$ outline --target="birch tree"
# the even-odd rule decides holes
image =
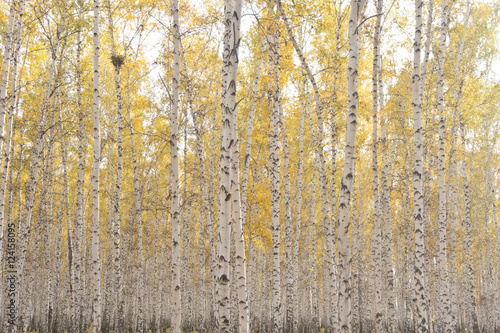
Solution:
[[[111,8],[111,1],[108,0],[107,6],[108,16],[108,28],[111,41],[111,61],[114,68],[115,89],[117,101],[117,124],[118,128],[117,149],[118,161],[116,175],[116,197],[114,201],[113,216],[114,265],[115,279],[117,290],[116,300],[117,304],[117,330],[123,330],[125,321],[124,314],[123,281],[122,276],[121,253],[121,205],[122,193],[123,163],[123,104],[121,82],[121,67],[123,66],[124,56],[117,54],[114,35],[114,26]]]
[[[230,79],[228,83],[227,100],[229,108],[233,110],[232,115],[233,119],[232,123],[231,134],[232,139],[231,154],[231,192],[233,204],[232,220],[231,224],[234,225],[235,258],[236,280],[232,282],[237,287],[238,319],[238,329],[239,333],[245,333],[249,332],[249,312],[247,294],[247,280],[245,256],[245,233],[241,209],[239,171],[239,149],[237,111],[237,84],[238,62],[239,64],[238,54],[240,42],[240,22],[242,6],[242,0],[236,0],[233,4],[231,23],[232,28],[231,37],[231,41],[230,62],[234,68],[232,69]]]
[[[180,68],[180,42],[179,11],[179,4],[178,0],[173,0],[172,5],[173,29],[173,49],[174,58],[172,84],[172,109],[170,117],[171,133],[170,141],[171,157],[171,235],[172,257],[171,275],[172,301],[172,333],[181,333],[181,291],[180,272],[181,264],[180,241],[180,224],[179,197],[179,173],[178,140],[178,120],[179,98]]]
[[[347,70],[348,83],[349,105],[346,132],[344,168],[341,185],[340,194],[338,239],[339,243],[339,304],[338,302],[340,332],[346,333],[351,331],[351,264],[352,258],[349,240],[350,218],[350,203],[352,190],[354,185],[355,169],[354,167],[359,95],[357,83],[359,60],[358,22],[367,0],[356,1],[352,0],[349,22],[349,60]]]
[[[425,263],[424,259],[425,255],[425,249],[423,235],[423,187],[422,183],[423,165],[422,166],[423,150],[422,117],[422,105],[420,96],[421,74],[420,66],[421,58],[422,13],[422,8],[423,4],[421,0],[415,0],[416,17],[415,30],[414,50],[413,73],[412,79],[413,91],[414,138],[415,146],[415,163],[413,175],[414,199],[414,215],[415,237],[415,265],[413,287],[413,296],[415,300],[415,312],[416,330],[420,333],[429,332],[429,327],[427,313],[427,301],[425,296],[424,267]]]
[[[100,7],[100,0],[94,0],[94,8],[93,12],[94,16],[93,31],[93,50],[94,54],[93,59],[93,120],[94,158],[92,180],[92,219],[91,234],[92,256],[92,280],[93,302],[92,322],[94,332],[101,332],[101,296],[101,275],[100,244],[99,238],[100,230],[100,225],[99,192],[100,188],[99,183],[99,179],[101,156],[101,144],[100,129],[101,125],[100,116],[100,71],[99,67],[100,63],[100,35],[99,31]]]
[[[446,204],[447,200],[446,191],[446,177],[445,154],[445,130],[444,101],[444,57],[447,29],[447,13],[448,9],[446,0],[442,0],[442,18],[441,25],[440,42],[438,54],[438,73],[437,100],[440,118],[439,119],[439,265],[440,287],[440,307],[443,312],[441,315],[442,320],[441,329],[446,332],[452,332],[450,304],[449,293],[449,285],[446,248],[447,248],[447,217]]]
[[[272,332],[278,333],[283,329],[282,325],[281,308],[281,277],[280,232],[280,198],[281,194],[280,187],[280,140],[279,136],[280,126],[279,112],[281,105],[280,78],[280,37],[279,30],[274,27],[272,34],[269,38],[270,62],[273,66],[272,79],[272,90],[269,88],[270,107],[273,107],[270,111],[270,154],[271,184],[272,219],[271,220],[272,244],[273,248],[272,253]]]
[[[383,243],[381,221],[381,207],[379,185],[378,152],[378,120],[377,116],[379,105],[379,101],[378,90],[379,86],[378,77],[380,70],[379,66],[381,61],[379,60],[380,54],[380,34],[383,4],[383,0],[376,1],[377,9],[377,15],[374,34],[373,45],[373,54],[372,89],[372,161],[373,183],[374,217],[374,242],[373,246],[375,255],[373,260],[375,260],[376,270],[375,288],[376,292],[376,309],[375,318],[376,324],[375,329],[379,332],[383,331],[384,327],[384,318],[382,300],[383,287],[382,280],[382,255]]]

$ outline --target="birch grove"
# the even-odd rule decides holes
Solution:
[[[0,3],[0,266],[0,332],[216,332],[235,333],[266,332],[303,333],[378,332],[497,332],[500,328],[500,228],[498,216],[500,101],[499,45],[500,15],[493,1],[373,0],[262,0],[172,1],[8,0]]]

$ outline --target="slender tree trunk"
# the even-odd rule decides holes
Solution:
[[[297,192],[295,232],[293,259],[294,272],[293,299],[293,312],[294,320],[292,333],[298,333],[299,319],[300,314],[299,309],[299,248],[302,224],[301,225],[302,213],[302,199],[303,179],[304,157],[304,145],[305,123],[305,117],[307,108],[305,94],[305,88],[307,80],[304,76],[303,85],[303,94],[301,112],[299,135],[299,162],[297,180]]]
[[[452,139],[450,153],[450,167],[449,178],[451,203],[450,204],[450,231],[449,235],[450,249],[457,249],[457,237],[456,233],[458,213],[458,202],[457,193],[458,177],[456,149],[456,143],[458,139],[457,115],[453,114]],[[456,251],[448,251],[448,258],[450,282],[450,307],[452,319],[452,326],[456,327],[457,330],[460,330],[458,299],[458,291],[457,284],[458,286],[457,257]]]
[[[247,210],[248,205],[247,200],[248,184],[252,146],[252,136],[256,110],[257,106],[259,85],[262,68],[263,58],[264,57],[260,56],[257,63],[253,88],[253,95],[247,127],[247,132],[246,151],[244,161],[243,173],[241,185],[241,207],[242,225],[244,230],[247,222]],[[257,263],[256,256],[256,246],[252,239],[253,236],[250,232],[249,239],[250,258],[248,266],[250,286],[248,290],[248,299],[249,315],[253,315],[249,318],[250,324],[255,317],[255,313],[252,313],[257,309],[252,304],[256,299],[257,294],[255,288],[257,284],[255,267]],[[261,52],[264,53],[265,49],[265,44],[263,41]]]
[[[381,207],[379,185],[378,154],[378,120],[377,116],[379,107],[378,103],[379,99],[378,92],[379,59],[380,35],[381,20],[382,16],[383,0],[377,0],[377,16],[374,34],[372,88],[372,162],[373,184],[374,216],[374,231],[373,235],[374,239],[373,245],[375,272],[375,293],[376,297],[375,312],[375,330],[381,333],[384,329],[384,308],[382,302],[383,285],[382,278],[382,253],[383,243],[381,223]]]
[[[426,128],[423,127],[424,134],[423,161],[423,190],[424,199],[423,203],[424,237],[425,246],[428,247],[429,241],[431,223],[430,208],[432,197],[431,187],[432,183],[431,178],[430,171],[435,162],[435,156],[431,153],[431,146],[432,142],[430,139],[434,130],[434,122],[429,119],[430,114],[428,102],[429,98],[427,93],[427,104],[424,109],[424,98],[426,87],[426,82],[432,37],[433,5],[433,0],[429,0],[426,25],[426,30],[425,34],[426,38],[424,52],[424,59],[422,63],[420,86],[420,102],[422,105],[422,112],[426,117]],[[424,278],[426,299],[430,299],[430,284],[431,280],[429,276],[429,251],[426,251],[424,257]],[[431,324],[429,328],[432,333],[433,327],[431,319],[433,316],[432,307],[430,307],[428,313],[429,323]]]
[[[284,173],[284,188],[285,224],[285,262],[286,272],[285,285],[286,297],[285,320],[284,330],[291,333],[293,330],[293,281],[294,267],[292,261],[292,222],[291,199],[290,161],[290,154],[289,143],[287,134],[285,121],[282,108],[280,106],[279,110],[279,114],[281,126],[281,134],[283,142],[283,161],[284,165],[283,169]]]
[[[66,224],[67,234],[68,264],[69,294],[70,298],[69,303],[70,307],[69,312],[69,333],[75,333],[74,329],[76,301],[75,292],[75,276],[73,256],[74,250],[74,244],[73,239],[71,218],[70,191],[68,169],[68,154],[66,141],[66,137],[64,135],[61,140],[61,149],[63,172],[63,194],[62,203],[63,214]],[[60,114],[61,128],[64,134],[64,128],[61,115]],[[61,97],[59,93],[57,97]]]
[[[117,54],[114,37],[114,30],[113,19],[111,9],[111,1],[108,0],[107,6],[108,14],[108,26],[111,42],[111,61],[114,67],[115,91],[117,99],[117,124],[118,128],[117,147],[118,161],[117,163],[115,196],[113,213],[114,213],[112,229],[113,235],[114,261],[114,271],[116,287],[116,303],[117,309],[116,318],[118,331],[124,330],[124,303],[122,270],[121,257],[121,207],[123,164],[123,130],[124,126],[123,119],[123,104],[121,82],[121,70],[124,60],[124,56]]]
[[[216,318],[216,328],[221,333],[229,332],[230,326],[230,298],[229,279],[231,222],[231,155],[233,118],[232,114],[233,110],[229,107],[228,99],[229,83],[232,77],[231,71],[235,69],[230,64],[232,32],[231,26],[232,24],[233,4],[233,0],[225,0],[224,4],[225,14],[225,30],[223,50],[223,63],[222,74],[223,72],[221,101],[222,113],[222,134],[220,158],[219,212],[216,263],[217,261],[216,276],[216,286],[218,314]]]
[[[279,30],[277,29],[272,32],[273,35],[269,37],[270,41],[270,61],[273,65],[273,73],[272,78],[275,92],[269,91],[269,94],[272,98],[270,141],[270,158],[271,180],[272,223],[271,228],[273,249],[272,264],[273,262],[272,273],[272,332],[277,333],[282,331],[281,300],[281,292],[280,287],[281,277],[280,267],[281,263],[280,242],[281,238],[280,233],[280,142],[279,134],[280,124],[279,112],[281,105],[280,76],[280,39]]]
[[[75,292],[76,304],[75,313],[76,319],[73,325],[73,331],[78,332],[82,330],[83,320],[82,302],[84,295],[84,287],[85,266],[83,263],[83,235],[85,226],[84,221],[85,210],[84,201],[85,171],[86,158],[85,121],[85,116],[82,104],[82,66],[81,62],[82,44],[81,30],[82,12],[82,8],[78,8],[77,12],[79,22],[77,34],[76,75],[76,87],[77,101],[78,123],[78,173],[76,185],[76,205],[74,231],[74,239],[75,249],[74,253],[75,279]]]
[[[495,320],[490,320],[494,315],[495,296],[494,295],[496,290],[495,281],[493,252],[495,252],[495,248],[492,237],[487,236],[486,261],[486,273],[484,279],[486,284],[484,293],[487,294],[487,301],[486,306],[483,310],[485,314],[485,321],[483,330],[487,332],[494,332]],[[489,229],[492,221],[494,221],[495,216],[492,216],[490,221],[489,211],[490,206],[495,199],[494,195],[494,191],[492,188],[494,183],[492,169],[492,154],[490,144],[490,132],[491,122],[489,114],[489,109],[486,112],[486,118],[488,123],[486,126],[486,151],[488,167],[486,175],[485,190],[485,228],[486,233],[489,233],[488,229]],[[492,146],[495,147],[498,133],[498,127],[494,132]],[[492,211],[492,214],[496,213],[496,211]]]
[[[331,128],[332,150],[332,168],[331,175],[332,179],[331,192],[331,201],[332,215],[330,222],[328,223],[327,238],[328,251],[330,251],[327,257],[332,258],[333,262],[332,268],[329,272],[330,274],[328,278],[330,298],[330,320],[329,324],[331,332],[335,333],[339,332],[338,299],[338,279],[336,239],[336,230],[337,224],[335,219],[337,215],[337,188],[336,184],[337,172],[337,131],[336,116],[338,108],[338,78],[340,70],[340,53],[341,45],[340,36],[342,25],[342,20],[340,14],[342,3],[339,3],[336,36],[336,42],[334,78],[333,99],[331,113]]]
[[[451,240],[451,249],[456,249],[456,221],[458,217],[458,207],[457,189],[459,185],[458,159],[456,145],[458,144],[459,122],[460,113],[459,106],[461,101],[462,89],[464,82],[464,73],[462,68],[465,40],[469,24],[469,19],[471,15],[471,5],[468,1],[468,10],[464,21],[465,30],[459,46],[458,55],[455,65],[455,75],[459,81],[455,84],[454,95],[452,138],[450,156],[453,160],[452,173],[452,220],[450,240]],[[451,285],[450,294],[452,302],[452,317],[456,312],[456,317],[452,323],[461,329],[469,329],[467,320],[460,322],[460,314],[464,309],[466,313],[466,318],[470,313],[467,298],[464,302],[460,296],[461,306],[459,307],[457,303],[459,298],[457,294],[458,285],[457,270],[458,263],[456,253],[456,251],[450,251],[450,257],[451,265],[450,269]],[[462,290],[462,295],[469,290],[466,287],[466,291]],[[467,249],[465,252],[467,258]]]
[[[231,187],[233,207],[232,218],[232,225],[234,225],[235,259],[236,280],[231,283],[236,286],[238,309],[238,325],[239,333],[245,333],[249,332],[249,317],[248,306],[247,285],[245,251],[245,232],[242,214],[241,213],[240,188],[239,177],[239,148],[237,114],[237,91],[238,55],[240,40],[240,32],[242,0],[237,0],[233,2],[231,25],[232,29],[231,36],[230,64],[234,67],[230,71],[227,94],[227,100],[228,106],[232,111],[232,120],[231,135],[232,139],[231,150]]]
[[[131,144],[132,160],[134,176],[134,209],[133,216],[137,224],[138,232],[137,243],[138,241],[138,249],[137,268],[138,272],[137,291],[137,324],[139,333],[144,333],[144,319],[145,321],[143,310],[145,308],[144,281],[146,274],[143,249],[143,228],[142,211],[141,192],[139,180],[139,165],[137,159],[137,155],[134,137],[135,133],[132,124],[132,120],[129,112],[128,116]]]
[[[382,139],[384,166],[383,164],[382,179],[383,188],[382,201],[382,213],[385,242],[385,257],[385,266],[386,271],[384,275],[384,280],[386,280],[387,308],[387,328],[389,333],[393,333],[396,332],[396,319],[395,304],[396,306],[395,295],[394,280],[392,238],[391,201],[391,186],[389,178],[391,167],[391,159],[388,155],[388,144],[385,130],[382,130]]]
[[[352,270],[352,315],[351,319],[352,329],[353,333],[360,333],[362,326],[361,321],[363,314],[361,306],[362,293],[361,292],[361,283],[360,274],[361,276],[360,267],[361,267],[360,262],[362,259],[362,253],[360,250],[361,237],[359,220],[358,209],[358,199],[357,195],[358,191],[355,184],[357,180],[354,180],[354,184],[352,196],[353,203],[352,214],[353,225],[352,230],[352,244],[353,242],[352,252],[353,264],[351,268]]]
[[[427,314],[427,301],[425,295],[425,278],[424,274],[425,256],[425,250],[423,234],[423,186],[422,182],[423,166],[423,146],[422,123],[422,101],[420,97],[421,85],[421,74],[420,70],[422,22],[422,8],[423,4],[421,0],[415,0],[416,18],[414,49],[414,67],[412,83],[413,83],[413,100],[415,151],[415,166],[413,174],[414,200],[415,247],[415,267],[413,279],[413,296],[415,299],[415,312],[416,329],[418,333],[424,333],[429,331],[429,326]]]
[[[495,305],[495,312],[494,317],[495,315],[494,329],[496,333],[500,328],[500,261],[497,257],[496,270],[496,276],[494,281],[495,287],[494,285],[495,295],[494,299]],[[495,232],[497,241],[496,246],[496,252],[500,254],[500,229],[497,216],[495,195],[494,190],[492,194],[493,199],[492,212],[493,218],[493,222],[495,226]]]
[[[180,70],[180,41],[179,16],[179,4],[178,0],[173,0],[172,5],[174,57],[174,69],[172,81],[172,95],[173,99],[170,119],[171,127],[171,136],[170,140],[171,154],[171,187],[172,192],[171,207],[171,235],[172,257],[171,275],[172,279],[172,323],[171,327],[172,333],[181,333],[181,291],[180,270],[181,266],[180,241],[180,224],[179,197],[179,167],[178,144],[178,120],[179,98]]]
[[[309,232],[310,239],[305,242],[311,244],[311,255],[306,267],[310,273],[308,281],[309,287],[309,294],[307,297],[307,302],[310,307],[310,310],[306,317],[313,317],[309,319],[312,326],[312,331],[316,332],[320,330],[319,323],[318,298],[317,259],[317,219],[316,202],[318,165],[318,159],[315,159],[314,162],[312,174],[312,186],[311,201],[309,205],[309,213],[308,223],[310,226],[310,234]],[[318,147],[317,142],[317,138],[312,117],[312,113],[309,108],[309,101],[307,97],[306,98],[307,107],[313,147]],[[319,156],[316,148],[315,155]],[[306,87],[306,97],[308,92]]]
[[[439,235],[439,284],[441,317],[440,330],[448,333],[452,332],[450,304],[449,293],[449,282],[447,266],[447,217],[446,204],[447,200],[446,191],[446,177],[445,154],[445,128],[444,103],[444,54],[446,45],[447,23],[447,13],[448,9],[446,0],[442,0],[442,18],[441,25],[440,42],[438,54],[438,73],[437,96],[437,100],[440,118],[439,123],[439,170],[438,174],[439,192],[439,227],[438,231]]]
[[[347,333],[351,331],[351,263],[352,259],[349,241],[350,217],[350,205],[351,195],[354,184],[355,166],[354,168],[358,105],[359,97],[357,83],[359,60],[358,21],[361,14],[365,6],[366,0],[357,1],[351,0],[351,10],[349,22],[349,59],[347,72],[348,82],[349,108],[347,121],[345,151],[345,156],[344,169],[341,186],[339,212],[339,228],[338,235],[340,260],[339,261],[339,274],[340,278],[339,285],[339,318],[340,332]]]
[[[471,205],[469,178],[468,174],[466,150],[466,144],[464,124],[462,120],[460,122],[460,130],[462,142],[462,147],[464,155],[462,163],[462,175],[464,186],[464,190],[465,208],[463,224],[465,235],[465,261],[465,279],[466,323],[467,329],[474,333],[479,333],[479,328],[477,312],[476,300],[475,296],[476,292],[476,288],[474,278],[474,271],[472,255],[472,228]]]
[[[100,72],[99,68],[100,62],[100,45],[99,20],[100,0],[94,0],[94,10],[93,45],[94,49],[93,70],[94,74],[93,81],[93,125],[94,147],[94,162],[92,178],[92,211],[91,241],[92,249],[92,279],[93,301],[93,312],[92,316],[93,328],[94,333],[101,331],[101,279],[100,244],[99,240],[100,228],[100,222],[99,215],[100,211],[99,204],[100,203],[99,196],[99,174],[101,158],[100,125],[100,89],[99,85],[100,81]]]

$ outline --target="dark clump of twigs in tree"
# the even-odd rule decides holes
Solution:
[[[125,56],[123,55],[112,55],[111,57],[111,61],[114,67],[121,68],[122,64],[123,65],[125,58]]]

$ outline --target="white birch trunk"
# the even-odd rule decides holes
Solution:
[[[285,120],[284,117],[282,108],[280,106],[279,110],[279,114],[281,126],[281,134],[283,142],[284,186],[283,190],[284,192],[285,218],[285,268],[286,266],[285,289],[286,294],[285,321],[284,330],[291,333],[293,330],[293,323],[294,319],[293,314],[293,281],[294,267],[292,261],[292,222],[291,199],[290,161],[290,152]]]
[[[427,301],[425,295],[425,274],[424,276],[425,254],[424,236],[423,225],[423,186],[422,182],[423,166],[423,146],[422,123],[422,101],[420,97],[421,85],[421,73],[420,69],[422,29],[422,7],[423,5],[421,0],[415,0],[416,16],[415,36],[414,47],[413,77],[412,81],[413,85],[413,103],[414,125],[415,151],[415,165],[413,175],[414,199],[415,250],[415,267],[413,279],[413,296],[415,299],[415,312],[416,331],[419,333],[424,333],[429,331],[429,326],[427,314]]]
[[[384,275],[384,280],[386,280],[387,308],[387,328],[389,333],[393,333],[396,332],[396,313],[395,308],[396,304],[394,283],[393,256],[393,245],[391,210],[391,186],[389,178],[391,167],[391,159],[388,155],[388,144],[385,130],[382,130],[382,136],[383,156],[384,162],[382,174],[383,193],[382,198],[382,213],[385,242],[385,267],[386,271]]]
[[[474,333],[479,333],[479,328],[476,301],[476,289],[474,275],[474,266],[472,255],[472,227],[471,206],[469,178],[466,157],[465,155],[462,164],[462,175],[464,186],[464,191],[465,207],[463,223],[465,234],[465,242],[464,246],[465,256],[464,262],[465,266],[465,290],[466,326],[467,330]],[[467,152],[466,148],[465,131],[462,119],[460,122],[460,130],[462,142],[462,149],[464,154]]]
[[[311,201],[309,209],[311,211],[309,219],[310,227],[310,242],[306,242],[311,244],[311,257],[309,265],[307,266],[310,273],[309,286],[310,284],[310,294],[307,298],[310,305],[310,312],[307,317],[311,317],[312,329],[314,332],[319,331],[319,316],[318,309],[317,266],[316,268],[317,260],[317,217],[316,208],[317,176],[318,170],[317,159],[315,159],[312,175],[312,186]],[[317,141],[317,137],[315,133],[312,115],[312,111],[308,110],[309,121],[313,146],[318,148]],[[307,104],[309,107],[309,102],[307,99]],[[315,154],[318,155],[316,148]],[[307,88],[306,93],[307,95]]]
[[[252,136],[256,110],[257,106],[259,85],[262,68],[263,58],[261,55],[258,60],[253,88],[253,96],[247,126],[247,135],[246,148],[241,186],[241,205],[242,225],[244,230],[247,221],[247,200],[248,184],[252,146]],[[249,316],[252,315],[254,316],[249,318],[250,323],[255,318],[254,307],[252,304],[256,299],[257,294],[256,289],[257,284],[256,273],[256,266],[257,262],[256,257],[256,247],[255,242],[252,242],[252,236],[250,233],[249,240],[250,257],[248,266],[250,286],[248,290],[248,298]],[[262,43],[262,54],[265,50],[265,43]]]
[[[453,118],[452,137],[450,157],[453,161],[451,176],[452,188],[452,212],[451,219],[452,219],[450,240],[452,249],[456,249],[456,233],[459,204],[458,206],[457,188],[459,187],[458,157],[456,146],[458,143],[458,138],[459,128],[458,121],[460,113],[459,106],[461,100],[462,88],[464,81],[464,74],[462,68],[465,40],[469,24],[469,20],[471,15],[471,5],[468,1],[468,10],[465,19],[463,37],[460,42],[459,46],[458,55],[455,65],[455,75],[459,80],[455,84],[454,95]],[[450,271],[451,283],[450,294],[452,305],[452,324],[459,328],[466,328],[467,323],[460,319],[460,314],[464,309],[467,317],[469,313],[467,300],[463,301],[463,297],[460,297],[460,308],[458,305],[458,296],[457,289],[459,288],[458,283],[457,271],[458,263],[456,251],[450,251]],[[463,289],[461,294],[464,294]]]
[[[351,0],[351,12],[349,22],[349,59],[347,71],[348,82],[349,108],[347,121],[345,151],[344,171],[341,184],[339,214],[339,228],[338,235],[340,260],[339,261],[339,304],[338,302],[340,332],[347,333],[351,331],[351,263],[352,259],[349,241],[350,217],[350,205],[351,195],[354,184],[355,166],[354,168],[358,105],[359,97],[357,83],[359,60],[358,25],[358,21],[365,4],[366,0],[357,1]]]
[[[116,326],[119,331],[124,330],[124,291],[122,274],[121,253],[121,207],[123,166],[123,131],[124,127],[123,120],[123,104],[121,82],[121,69],[124,60],[124,56],[118,55],[116,51],[113,20],[111,9],[111,1],[108,0],[107,6],[108,14],[108,26],[111,42],[111,61],[114,67],[115,91],[117,99],[117,124],[118,128],[117,147],[118,160],[117,164],[114,207],[113,208],[113,223],[112,227],[114,256],[113,260],[116,290]]]
[[[439,325],[441,331],[450,333],[454,330],[451,324],[451,317],[449,293],[449,282],[447,264],[447,209],[446,204],[447,200],[446,191],[445,138],[444,94],[444,68],[447,27],[447,13],[448,9],[446,0],[442,0],[442,16],[439,48],[438,55],[438,73],[437,96],[437,101],[439,112],[439,165],[438,169],[439,197],[439,225],[438,229],[439,239],[439,287],[440,293],[439,302],[440,313],[441,319]]]
[[[304,165],[304,145],[305,123],[305,117],[307,108],[305,94],[305,87],[307,80],[304,76],[303,85],[303,95],[301,109],[301,113],[299,135],[299,162],[297,178],[297,196],[296,207],[295,230],[295,234],[293,254],[293,264],[294,268],[293,285],[293,313],[294,319],[292,333],[298,333],[299,319],[300,314],[299,311],[299,249],[301,232],[302,206],[303,173]]]
[[[70,193],[68,163],[67,164],[68,156],[67,145],[65,136],[63,136],[61,140],[61,149],[63,172],[63,198],[62,203],[63,214],[66,224],[67,233],[68,265],[69,293],[70,298],[69,303],[70,306],[69,311],[69,333],[75,333],[74,329],[75,317],[75,311],[77,299],[75,293],[75,276],[73,256],[74,250],[74,245],[72,229],[71,216]],[[64,133],[64,126],[61,125],[61,129]],[[61,114],[60,119],[61,121]]]
[[[144,333],[144,315],[143,310],[145,306],[144,297],[144,277],[146,273],[145,269],[143,247],[143,228],[142,211],[141,194],[139,182],[139,168],[134,138],[134,131],[131,118],[129,113],[128,120],[130,133],[132,157],[134,177],[134,211],[133,216],[137,224],[138,232],[138,236],[137,240],[138,244],[137,272],[138,276],[137,291],[137,324],[139,333]]]
[[[180,233],[179,189],[179,167],[178,144],[178,120],[179,98],[180,70],[180,39],[179,14],[179,4],[178,0],[173,0],[172,5],[174,57],[174,63],[172,83],[172,109],[170,117],[171,129],[170,147],[171,147],[171,187],[172,192],[171,207],[171,243],[172,251],[171,280],[172,314],[172,322],[171,329],[172,333],[181,333],[181,291],[180,270],[181,266]]]
[[[372,162],[373,184],[374,216],[374,230],[373,234],[374,240],[372,245],[374,254],[375,278],[375,293],[376,297],[375,310],[375,330],[381,333],[384,329],[384,309],[382,301],[383,288],[382,275],[382,255],[383,243],[381,221],[381,207],[379,185],[378,154],[378,105],[379,98],[378,93],[378,77],[380,69],[379,60],[380,33],[383,3],[383,0],[376,0],[377,11],[377,15],[374,34],[372,84]]]
[[[494,298],[495,311],[494,316],[495,317],[494,324],[494,328],[496,332],[500,327],[500,261],[497,257],[496,268],[496,274],[494,282],[495,297]],[[495,232],[497,241],[496,246],[496,252],[500,254],[500,229],[497,216],[495,194],[494,190],[492,194],[493,198],[492,211],[493,217],[493,221],[495,228]]]
[[[234,267],[236,271],[236,280],[231,283],[236,286],[238,310],[238,325],[239,333],[245,333],[249,332],[249,320],[245,255],[245,232],[241,210],[239,172],[239,145],[238,134],[237,111],[237,77],[239,60],[238,55],[240,40],[240,28],[241,20],[242,0],[236,0],[233,4],[231,27],[232,25],[231,41],[230,62],[233,68],[230,72],[228,85],[227,98],[228,107],[232,110],[232,120],[231,135],[232,139],[231,154],[231,187],[233,207],[232,218],[231,224],[234,225],[235,259]]]
[[[280,287],[281,281],[281,277],[280,267],[281,263],[280,242],[281,240],[280,231],[280,146],[279,129],[280,125],[279,112],[281,104],[280,79],[280,40],[279,31],[275,30],[270,37],[270,61],[273,66],[273,73],[272,77],[274,88],[274,92],[269,91],[272,103],[271,117],[270,122],[271,126],[270,135],[270,159],[271,181],[272,223],[271,227],[272,239],[272,327],[272,333],[277,333],[282,331],[281,293]]]
[[[354,180],[354,185],[352,195],[353,204],[352,213],[352,219],[353,223],[352,232],[352,244],[353,242],[352,252],[353,264],[351,268],[352,270],[352,315],[351,319],[352,331],[356,333],[361,332],[361,320],[364,314],[362,311],[361,303],[362,295],[361,290],[362,286],[360,277],[361,273],[360,268],[361,267],[360,263],[362,259],[362,253],[360,250],[361,237],[358,210],[359,203],[357,195],[358,191],[356,187],[356,180]]]
[[[231,220],[231,159],[232,133],[233,119],[232,114],[233,110],[229,106],[228,99],[229,83],[232,77],[232,70],[234,70],[230,62],[231,52],[232,28],[233,0],[225,0],[224,6],[225,10],[225,30],[223,50],[223,66],[222,70],[223,76],[222,82],[223,82],[221,99],[222,117],[222,134],[220,158],[219,213],[217,243],[217,251],[216,260],[217,264],[216,273],[216,293],[218,313],[216,317],[216,329],[221,333],[225,333],[229,332],[230,326],[230,298],[229,279]]]
[[[93,306],[92,316],[93,332],[96,333],[101,331],[101,280],[100,245],[99,239],[100,231],[99,183],[101,155],[100,122],[100,72],[99,68],[100,62],[100,45],[99,20],[100,0],[94,0],[93,52],[94,50],[93,61],[93,116],[94,160],[92,179],[92,217],[91,236],[92,258],[92,284]]]
[[[82,329],[83,321],[82,301],[84,296],[84,287],[85,266],[83,263],[84,254],[83,253],[83,236],[85,227],[84,222],[85,209],[84,202],[85,170],[86,158],[85,121],[85,117],[82,105],[82,66],[81,62],[82,44],[81,30],[82,8],[78,8],[77,12],[79,21],[77,36],[76,75],[76,88],[77,100],[78,124],[78,173],[76,185],[76,205],[74,231],[74,242],[75,246],[74,257],[75,283],[75,296],[77,300],[75,311],[76,320],[73,324],[73,331],[77,332]]]

